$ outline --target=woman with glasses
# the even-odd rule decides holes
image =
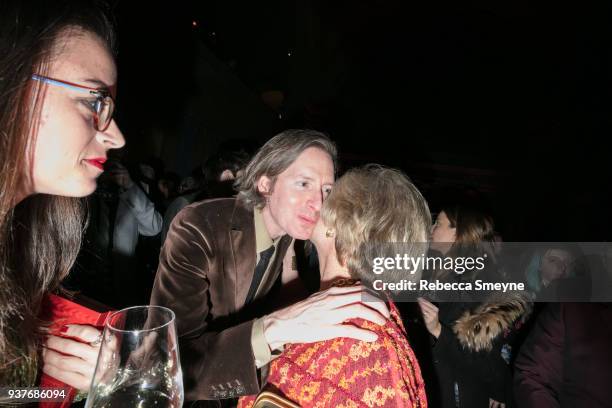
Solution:
[[[117,76],[113,55],[113,31],[108,19],[96,2],[79,0],[37,1],[3,0],[0,4],[0,334],[0,386],[33,386],[41,371],[80,390],[86,390],[89,386],[97,358],[99,330],[83,325],[68,325],[60,329],[62,336],[44,335],[45,322],[39,320],[42,298],[57,289],[74,262],[80,247],[85,215],[80,198],[95,191],[97,177],[102,173],[108,150],[122,147],[125,141],[113,118],[113,97]]]

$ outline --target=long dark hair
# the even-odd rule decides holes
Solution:
[[[60,281],[68,272],[75,260],[80,247],[85,220],[85,212],[81,199],[40,194],[32,195],[17,203],[25,183],[31,178],[33,150],[44,95],[40,83],[30,80],[34,73],[45,75],[53,48],[68,28],[80,28],[97,35],[114,51],[114,33],[105,5],[98,1],[69,0],[43,1],[3,0],[0,4],[0,384],[8,384],[15,378],[8,378],[13,365],[35,361],[40,343],[41,323],[38,318],[41,302],[45,294],[58,289]]]
[[[456,228],[456,238],[455,243],[458,245],[476,245],[482,242],[492,242],[495,236],[494,223],[493,218],[484,211],[476,207],[459,204],[457,205],[448,205],[443,207],[441,211],[445,213],[449,221],[452,228]]]
[[[486,254],[486,273],[492,274],[496,266],[496,256],[494,244],[495,236],[495,227],[493,218],[485,211],[474,205],[456,204],[449,204],[442,207],[440,212],[444,212],[449,220],[450,227],[456,229],[456,237],[455,241],[446,255],[446,257],[454,258],[463,257],[480,257]],[[474,279],[476,274],[482,274],[475,269],[473,273],[467,273],[463,275],[464,279],[469,280]],[[445,279],[450,275],[449,270],[435,274],[440,278]]]

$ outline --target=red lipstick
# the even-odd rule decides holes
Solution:
[[[104,171],[104,163],[106,162],[106,158],[92,158],[90,159],[86,159],[85,161],[89,164],[103,171]]]

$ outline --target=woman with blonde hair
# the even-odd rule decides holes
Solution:
[[[304,407],[335,406],[425,407],[427,403],[420,368],[406,337],[406,333],[396,307],[385,292],[378,291],[376,301],[389,301],[391,317],[383,326],[377,326],[360,319],[351,319],[344,323],[372,330],[377,336],[377,340],[370,343],[346,338],[310,343],[285,345],[284,352],[271,363],[267,388]],[[374,287],[373,281],[379,278],[372,270],[372,257],[386,255],[391,243],[403,244],[407,256],[420,256],[427,238],[431,217],[425,200],[413,184],[399,171],[375,165],[370,165],[359,169],[350,170],[336,182],[321,211],[321,217],[316,226],[311,239],[317,250],[321,273],[321,290],[355,285],[359,282],[367,287]],[[384,277],[387,282],[399,279],[402,272],[394,270]],[[246,397],[241,400],[239,406],[250,407],[256,397]],[[355,304],[364,301],[356,286]]]
[[[113,56],[113,30],[104,10],[97,2],[80,0],[36,1],[6,0],[0,6],[0,168],[0,386],[34,386],[41,371],[80,390],[87,390],[92,376],[99,347],[96,343],[100,331],[84,325],[68,325],[61,328],[61,336],[44,332],[45,322],[39,320],[43,298],[57,289],[74,262],[80,247],[85,215],[80,198],[95,191],[97,177],[102,173],[108,150],[124,146],[125,140],[112,118],[117,74]]]

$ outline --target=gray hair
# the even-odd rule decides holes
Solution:
[[[336,172],[337,153],[336,146],[325,134],[314,130],[292,129],[281,132],[272,138],[261,147],[245,168],[243,174],[239,176],[235,184],[238,194],[238,199],[251,208],[263,208],[265,204],[265,198],[258,190],[257,183],[262,176],[267,176],[272,180],[273,186],[277,176],[286,170],[297,158],[302,152],[309,148],[314,147],[318,148],[329,154]]]
[[[324,203],[321,212],[321,218],[324,225],[335,230],[335,246],[339,263],[346,265],[351,276],[362,281],[365,285],[371,287],[375,277],[372,272],[372,257],[385,256],[386,252],[393,250],[399,246],[405,254],[411,257],[420,257],[426,250],[431,221],[431,216],[426,200],[412,182],[401,171],[373,164],[362,167],[349,170],[335,183],[331,193]],[[405,273],[398,270],[386,272],[385,279],[389,282],[399,282]],[[415,276],[419,278],[422,271],[418,270]],[[396,244],[393,248],[390,244]]]

